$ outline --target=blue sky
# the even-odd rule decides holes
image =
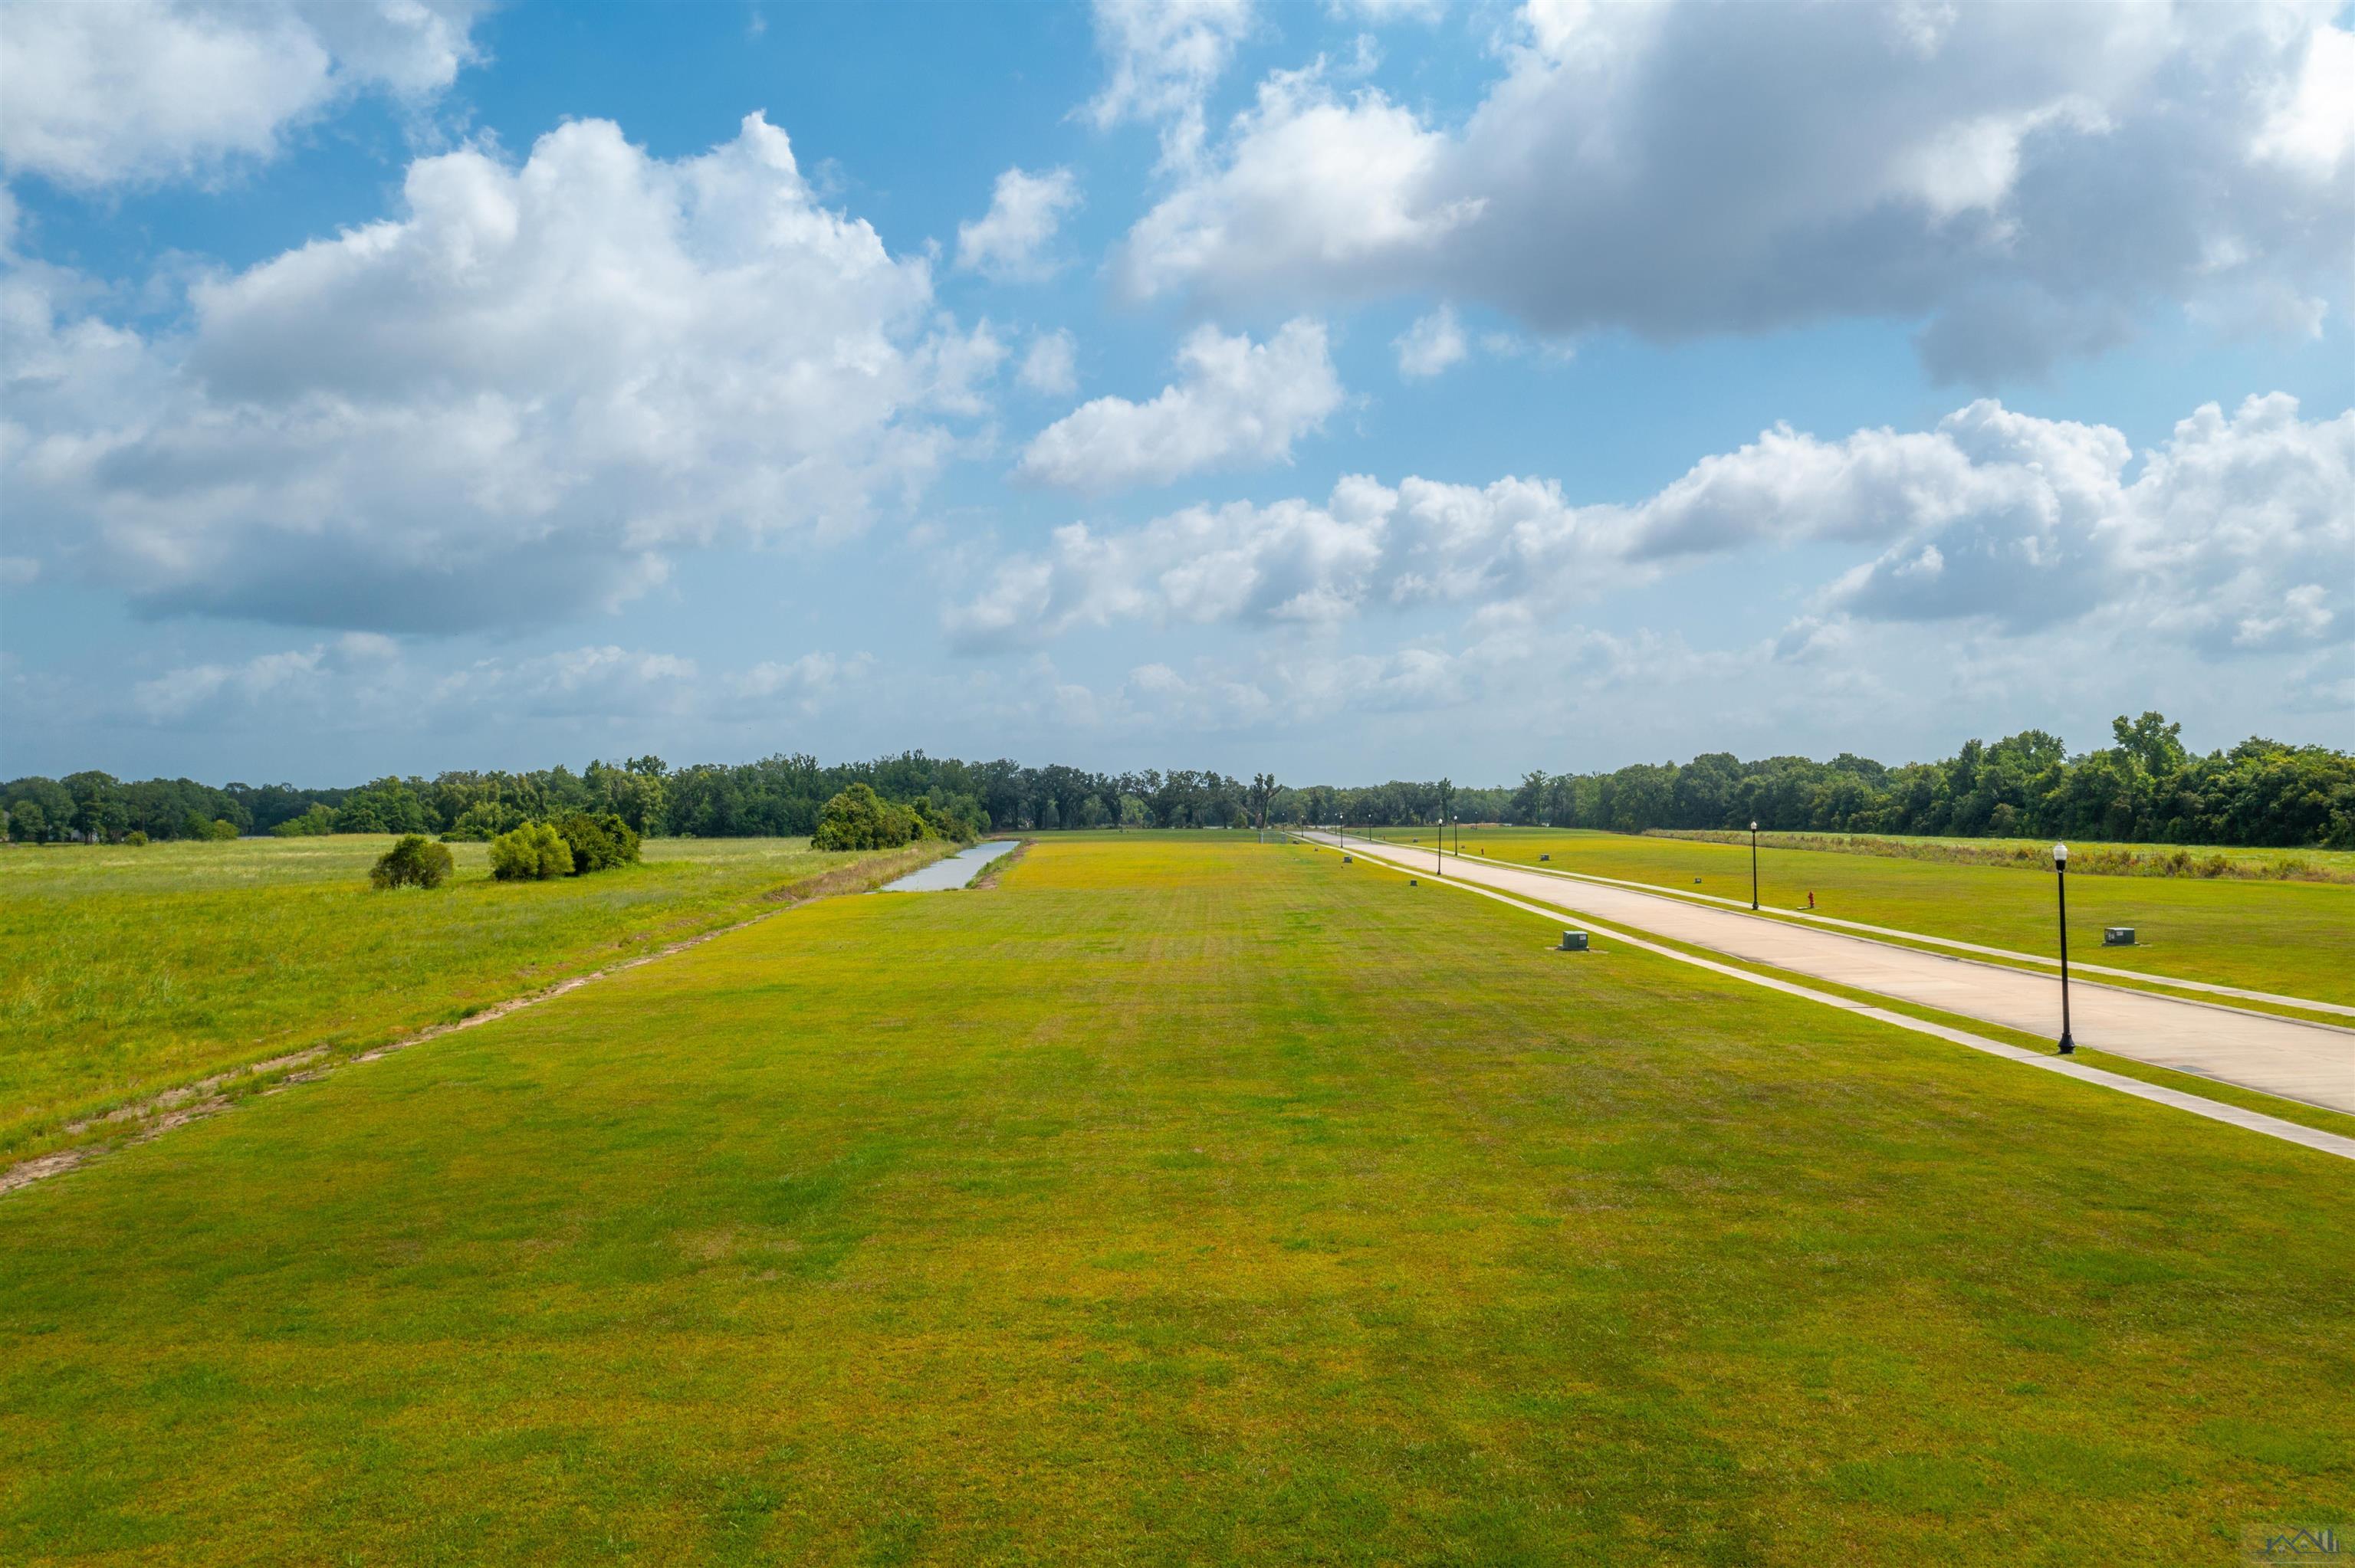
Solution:
[[[305,781],[657,752],[673,761],[901,750],[1347,779],[1593,768],[1717,749],[1913,758],[2032,725],[2095,745],[2114,713],[2164,708],[2197,744],[2355,738],[2355,32],[2332,7],[1423,5],[422,6],[10,4],[0,5],[0,769]]]

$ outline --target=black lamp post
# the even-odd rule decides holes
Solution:
[[[1753,909],[1755,913],[1759,908],[1759,889],[1757,847],[1758,822],[1753,819],[1750,824],[1752,839],[1753,885]]]
[[[2074,1048],[2070,1016],[2067,927],[2066,920],[2065,871],[2069,852],[2065,843],[2055,842],[2052,850],[2058,903],[2062,1013],[2062,1030],[2058,1044],[2058,1054],[2073,1054]]]

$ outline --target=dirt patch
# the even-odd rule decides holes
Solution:
[[[80,1149],[72,1149],[37,1157],[22,1161],[0,1172],[0,1192],[5,1192],[71,1169],[83,1162],[88,1151]]]
[[[346,1064],[370,1062],[457,1032],[478,1026],[559,996],[595,981],[681,952],[822,898],[872,889],[939,858],[945,846],[933,842],[880,859],[838,867],[762,895],[762,901],[777,906],[741,920],[490,1005],[460,1019],[425,1028],[344,1059],[330,1059],[325,1047],[315,1047],[215,1075],[65,1127],[68,1136],[104,1133],[101,1140],[31,1158],[0,1170],[0,1195],[74,1169],[101,1154],[146,1142],[175,1128],[217,1114],[251,1093],[276,1094],[294,1085],[317,1081]]]

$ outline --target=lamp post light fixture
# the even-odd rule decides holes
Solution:
[[[1753,897],[1752,907],[1754,913],[1760,908],[1757,847],[1758,822],[1754,819],[1750,822],[1753,871]]]
[[[2057,842],[2052,847],[2058,907],[2062,1012],[2062,1028],[2058,1045],[2058,1054],[2073,1054],[2074,1048],[2070,1014],[2068,950],[2066,918],[2065,873],[2069,852],[2066,843]]]

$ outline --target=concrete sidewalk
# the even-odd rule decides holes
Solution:
[[[2109,977],[2232,1001],[2248,1001],[2355,1018],[2355,1006],[2177,977],[2148,970],[2120,968],[2080,958],[2072,959],[2073,977],[2095,979]],[[2058,970],[2058,958],[1842,918],[1819,910],[1783,907],[1773,912],[1777,918],[1934,948]],[[1748,913],[1747,901],[1553,866],[1533,866],[1516,861],[1516,867],[1563,879],[1628,888]]]
[[[1441,875],[1568,913],[1581,914],[1741,959],[2057,1041],[2062,1000],[2057,978],[1718,908],[1618,885],[1557,877],[1485,859],[1446,856]],[[2079,1045],[2355,1115],[2355,1031],[2076,980],[2071,989],[2073,1036]],[[1418,875],[1435,875],[1432,853],[1351,840],[1347,852]],[[1331,835],[1312,834],[1313,841],[1334,845]]]

